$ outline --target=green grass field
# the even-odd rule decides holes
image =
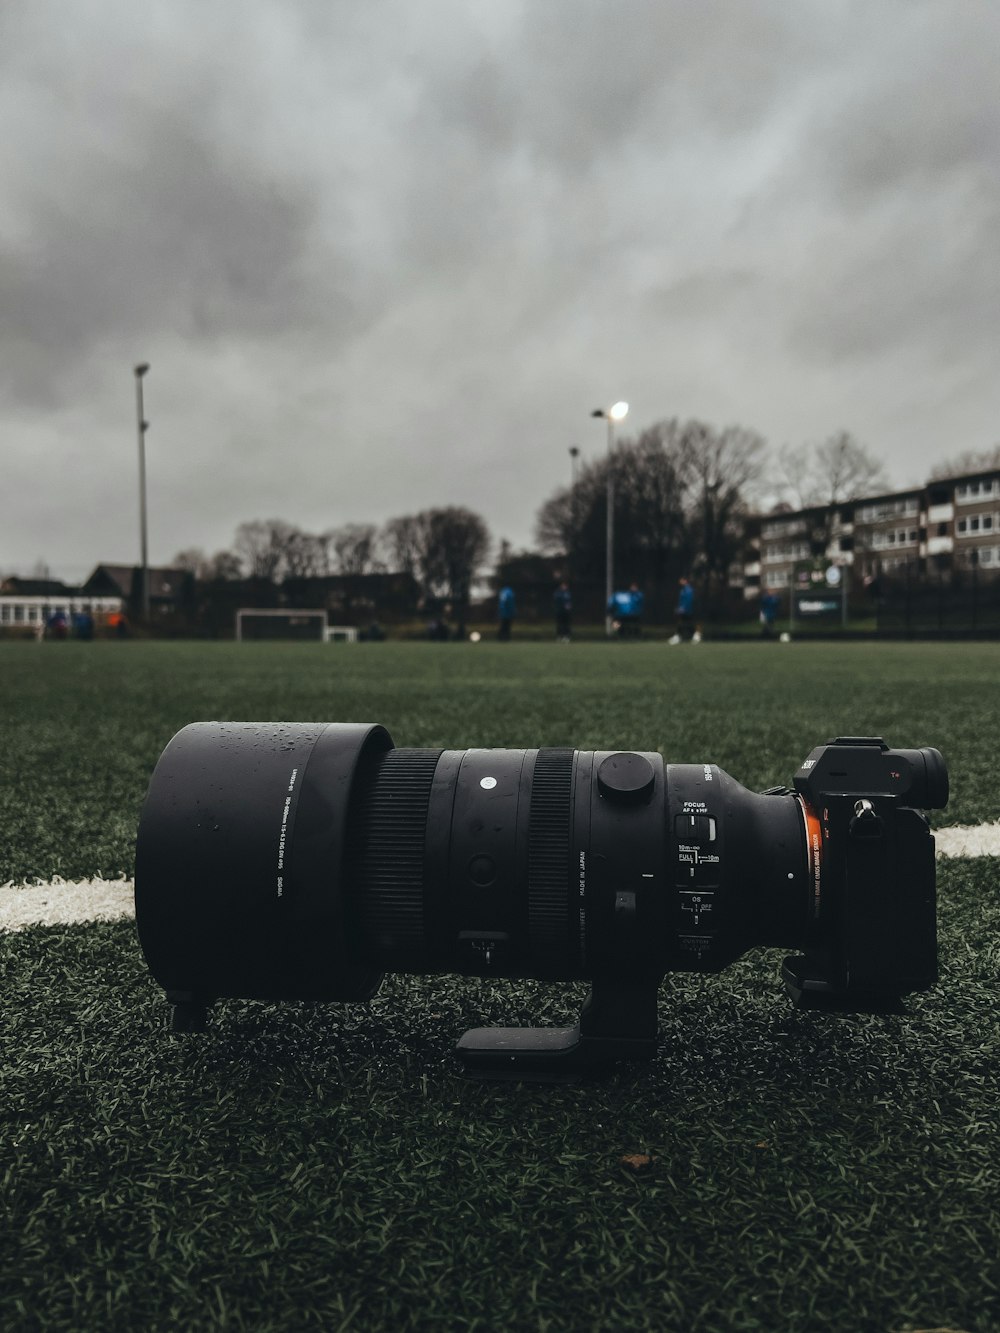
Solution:
[[[130,923],[37,928],[0,938],[0,1183],[0,1326],[4,1329],[504,1329],[811,1330],[1000,1329],[1000,1041],[997,1022],[1000,897],[994,858],[939,863],[941,983],[896,1014],[837,1016],[792,1010],[777,981],[778,954],[758,952],[719,977],[668,976],[660,1000],[661,1049],[655,1061],[582,1086],[479,1085],[460,1076],[450,1049],[467,1026],[571,1020],[585,987],[391,977],[371,1006],[223,1004],[206,1037],[167,1038],[162,996],[148,976]],[[951,767],[953,802],[936,823],[973,823],[1000,817],[991,743],[997,729],[1000,646],[851,644],[293,645],[0,644],[0,882],[130,873],[136,818],[152,764],[175,729],[200,718],[382,721],[400,745],[661,749],[669,762],[716,761],[751,788],[786,782],[809,748],[838,733],[884,733],[895,745],[940,747]],[[652,1155],[652,1170],[634,1176],[620,1160],[632,1152]]]

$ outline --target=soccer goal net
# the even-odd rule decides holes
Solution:
[[[237,641],[280,640],[310,640],[325,641],[327,633],[327,612],[323,610],[277,610],[250,608],[241,608],[236,611],[235,637]]]

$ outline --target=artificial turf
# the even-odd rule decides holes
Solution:
[[[221,1004],[205,1037],[166,1037],[161,994],[148,976],[129,924],[39,928],[0,938],[0,1206],[0,1327],[5,1329],[463,1329],[855,1330],[1000,1329],[1000,1041],[997,1028],[1000,897],[991,858],[939,866],[941,983],[894,1014],[838,1016],[792,1009],[777,983],[778,956],[759,952],[719,976],[673,975],[662,985],[657,1059],[581,1086],[481,1085],[459,1076],[450,1048],[466,1026],[571,1020],[586,987],[396,976],[369,1006]],[[129,871],[135,816],[152,762],[174,728],[201,717],[383,720],[400,744],[662,748],[671,761],[715,760],[753,788],[786,780],[811,745],[839,732],[884,731],[896,745],[937,744],[947,755],[956,792],[947,823],[998,817],[988,768],[1000,650],[990,645],[697,645],[368,645],[0,645],[3,786],[1,880]],[[638,1174],[623,1159],[638,1154],[653,1160]]]
[[[433,747],[571,745],[581,749],[660,749],[669,762],[716,762],[753,790],[787,782],[809,749],[837,734],[882,734],[897,746],[931,745],[943,750],[951,771],[953,796],[946,823],[976,823],[1000,816],[991,740],[1000,714],[1000,644],[570,644],[329,644],[127,643],[0,643],[0,882],[130,874],[140,801],[158,755],[174,731],[194,720],[381,721],[401,746]]]
[[[1000,1326],[1000,1157],[997,1001],[1000,907],[989,861],[950,864],[942,874],[942,984],[900,1014],[835,1016],[793,1010],[778,988],[773,954],[743,960],[722,977],[668,977],[660,1001],[661,1048],[655,1061],[582,1086],[478,1085],[458,1075],[450,1047],[466,1024],[567,1020],[581,988],[395,976],[370,1006],[223,1004],[207,1036],[170,1038],[162,1030],[163,1006],[126,924],[37,929],[1,942],[6,1037],[0,1079],[6,1274],[0,1299],[0,1326],[9,1329],[437,1329],[884,1330],[951,1327],[986,1333]],[[640,1175],[621,1160],[637,1153],[654,1159]]]

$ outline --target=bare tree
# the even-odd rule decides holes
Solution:
[[[320,576],[326,571],[327,557],[327,549],[324,539],[305,532],[297,528],[291,528],[284,533],[283,550],[283,574],[285,578],[302,578]]]
[[[240,580],[243,572],[241,559],[235,552],[228,550],[221,550],[213,555],[206,563],[204,576],[208,581],[233,582]]]
[[[645,429],[636,440],[622,439],[610,460],[606,455],[582,468],[575,487],[557,491],[539,510],[536,521],[536,537],[544,551],[569,554],[576,577],[596,579],[604,565],[608,472],[614,470],[616,565],[630,579],[654,576],[685,542],[685,502],[689,479],[690,432],[675,421],[666,421]]]
[[[397,517],[387,522],[380,535],[380,543],[390,562],[397,571],[409,574],[412,578],[420,578],[420,553],[425,543],[426,535],[424,531],[426,514]]]
[[[767,451],[763,437],[749,429],[734,425],[718,432],[706,426],[699,428],[699,437],[688,453],[688,467],[693,480],[689,513],[693,542],[699,548],[699,562],[704,582],[703,592],[709,598],[724,591],[730,566],[740,553],[749,497],[762,474]]]
[[[381,534],[381,543],[395,568],[417,579],[425,597],[447,597],[452,603],[462,631],[468,605],[472,581],[489,554],[490,536],[486,523],[479,514],[465,508],[452,506],[395,518],[385,525]]]
[[[536,514],[535,538],[542,550],[552,554],[566,553],[571,554],[576,546],[579,523],[578,512],[584,500],[584,490],[579,481],[574,488],[561,487],[545,501]],[[500,563],[504,562],[512,553],[505,539],[500,550]],[[589,469],[589,465],[584,465],[584,473]]]
[[[888,482],[881,462],[846,430],[839,430],[820,443],[801,446],[784,446],[778,453],[780,465],[785,475],[787,488],[800,508],[824,505],[835,506],[887,487]]]
[[[238,525],[233,546],[243,562],[244,568],[249,577],[265,579],[272,582],[277,582],[282,556],[281,540],[278,534],[288,526],[279,519],[246,521]]]
[[[418,517],[426,539],[419,559],[425,590],[448,596],[458,621],[458,632],[463,638],[472,581],[489,552],[490,538],[487,525],[480,515],[466,508],[454,506],[426,511]]]
[[[301,576],[316,573],[321,559],[321,542],[281,519],[267,519],[241,523],[237,529],[234,545],[249,576],[275,582],[286,575]]]
[[[351,523],[325,535],[335,554],[337,570],[342,574],[359,576],[378,571],[379,565],[376,555],[378,531],[375,525]]]
[[[209,557],[202,548],[188,548],[177,553],[171,561],[172,567],[183,570],[191,574],[200,582],[225,581],[234,581],[242,578],[243,570],[241,558],[232,551],[222,550]]]
[[[934,466],[930,473],[930,480],[939,480],[966,475],[977,472],[1000,469],[1000,442],[991,448],[981,451],[965,450],[950,460],[946,460]]]
[[[699,571],[707,595],[724,587],[729,567],[738,554],[742,539],[742,520],[765,463],[767,446],[760,434],[736,425],[721,430],[698,420],[667,419],[646,428],[637,438],[621,440],[610,462],[605,456],[583,468],[574,488],[558,490],[538,511],[535,534],[543,550],[569,555],[575,579],[596,586],[603,572],[606,553],[606,497],[609,466],[614,469],[615,519],[615,569],[621,587],[634,579],[657,591],[661,612],[672,607],[673,583],[678,575]]]
[[[198,580],[203,580],[207,577],[206,572],[209,562],[203,548],[187,548],[175,554],[171,562],[171,566],[191,574]]]
[[[485,561],[490,545],[489,531],[485,522],[479,514],[462,507],[449,507],[429,511],[427,515],[427,545],[428,565],[435,570],[447,593],[456,603],[467,604],[472,581],[479,566]]]

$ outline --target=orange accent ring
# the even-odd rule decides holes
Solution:
[[[812,906],[812,915],[814,920],[818,920],[820,914],[822,877],[821,869],[822,855],[822,825],[818,816],[806,803],[803,798],[798,797],[803,817],[806,838],[807,868]]]

